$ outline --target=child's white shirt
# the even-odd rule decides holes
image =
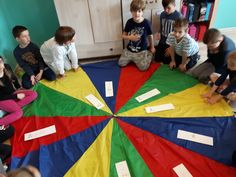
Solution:
[[[47,41],[46,40],[42,46],[41,45],[40,51],[46,64],[50,66],[54,66],[57,68],[52,68],[56,74],[64,74],[64,60],[67,60],[67,54],[71,62],[72,68],[77,68],[78,66],[78,59],[76,50],[74,42],[67,45],[58,45],[54,38],[54,37]]]

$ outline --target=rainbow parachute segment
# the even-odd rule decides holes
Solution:
[[[118,177],[116,164],[125,160],[131,177],[178,177],[173,168],[182,163],[193,177],[236,177],[236,169],[231,160],[231,156],[236,147],[236,122],[232,110],[224,100],[214,105],[206,104],[200,95],[207,91],[208,87],[200,83],[190,76],[176,70],[170,71],[166,65],[152,64],[148,71],[141,72],[132,64],[121,69],[115,60],[101,63],[82,65],[80,69],[76,72],[69,71],[64,79],[53,82],[42,81],[33,88],[38,92],[38,99],[24,108],[24,114],[23,118],[14,123],[15,133],[13,141],[12,163],[10,167],[14,168],[30,164],[38,167],[44,177]],[[207,136],[213,138],[213,145],[209,145],[178,138],[178,134],[180,130]],[[55,133],[28,141],[24,141],[24,134],[53,125],[57,128]],[[147,113],[145,108],[169,103],[174,104],[174,109],[159,112]],[[137,102],[137,97],[146,93],[156,88],[160,93],[141,102]],[[104,106],[98,109],[86,98],[90,94],[94,95]],[[105,81],[112,81],[113,91],[113,96],[106,97]]]

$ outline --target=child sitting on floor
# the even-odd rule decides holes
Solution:
[[[214,28],[210,28],[212,29],[208,29],[204,35],[203,41],[207,46],[207,55],[208,59],[204,62],[195,68],[193,70],[191,74],[195,77],[201,82],[205,84],[209,82],[211,76],[212,79],[215,75],[223,73],[222,72],[222,71],[226,64],[226,59],[228,54],[233,51],[235,50],[235,45],[233,41],[231,39],[224,35],[222,35],[220,31]]]
[[[188,29],[188,23],[187,19],[183,18],[178,18],[175,22],[173,26],[174,31],[169,34],[167,39],[166,42],[170,47],[171,61],[169,65],[170,69],[179,68],[180,71],[184,72],[196,65],[199,58],[198,51],[199,53],[199,48],[197,42],[187,33]]]
[[[218,77],[216,81],[215,82],[215,77],[211,80],[214,84],[210,91],[203,95],[204,100],[210,104],[213,104],[217,102],[223,98],[224,97],[229,98],[232,93],[232,92],[236,92],[236,51],[235,51],[231,53],[230,53],[227,58],[227,66],[219,77]],[[219,93],[220,91],[220,95],[214,92],[218,90]],[[229,79],[226,78],[229,76]]]
[[[143,12],[145,8],[145,2],[142,0],[133,0],[130,5],[130,9],[132,16],[126,23],[124,31],[122,36],[124,40],[129,40],[129,42],[126,49],[124,49],[122,54],[119,60],[118,64],[123,67],[130,63],[130,62],[134,62],[139,69],[139,70],[144,71],[148,69],[152,60],[155,51],[152,31],[148,20],[143,17]],[[150,48],[148,51],[147,47],[147,37],[148,37]]]
[[[175,20],[181,17],[181,13],[176,10],[176,7],[175,0],[162,0],[162,5],[164,10],[160,15],[160,27],[159,32],[154,35],[154,39],[159,41],[158,45],[156,46],[155,61],[159,62],[163,62],[164,64],[168,64],[171,62],[171,58],[169,52],[169,45],[166,44],[166,40],[169,34],[169,33],[173,31],[173,24]]]
[[[9,164],[8,160],[11,156],[12,148],[10,145],[3,143],[6,141],[12,137],[13,137],[14,134],[14,130],[13,126],[9,125],[11,126],[5,127],[2,129],[0,129],[0,160],[2,160],[2,163],[6,165],[9,165],[8,162]]]
[[[75,72],[78,68],[78,59],[75,44],[75,31],[72,27],[66,26],[61,26],[56,30],[55,35],[55,36],[48,40],[44,42],[45,43],[41,46],[40,51],[46,64],[61,78],[65,76],[65,70],[69,70],[73,68]]]
[[[37,94],[35,91],[31,90],[20,90],[20,85],[10,66],[6,64],[5,65],[3,59],[0,55],[0,110],[4,110],[7,114],[0,119],[0,127],[3,128],[8,125],[22,117],[23,113],[22,109],[20,108],[28,104],[37,98]]]
[[[51,81],[55,80],[56,76],[54,72],[45,64],[39,50],[38,46],[31,42],[29,32],[27,28],[23,26],[15,26],[12,30],[13,35],[19,44],[14,50],[14,52],[13,52],[17,62],[19,65],[24,71],[25,72],[22,77],[22,84],[23,88],[28,89],[34,86],[39,80],[44,79]]]

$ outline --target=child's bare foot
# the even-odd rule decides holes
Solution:
[[[77,68],[73,68],[73,71],[76,72],[78,71],[78,66]]]
[[[60,74],[58,75],[58,79],[62,79],[66,77],[66,76],[65,72],[64,74]]]

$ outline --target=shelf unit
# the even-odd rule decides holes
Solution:
[[[215,13],[218,5],[218,0],[183,0],[181,4],[181,12],[184,17],[188,19],[189,23],[189,33],[194,39],[198,41],[202,41],[204,34],[208,28],[212,27],[213,21],[215,17]]]

